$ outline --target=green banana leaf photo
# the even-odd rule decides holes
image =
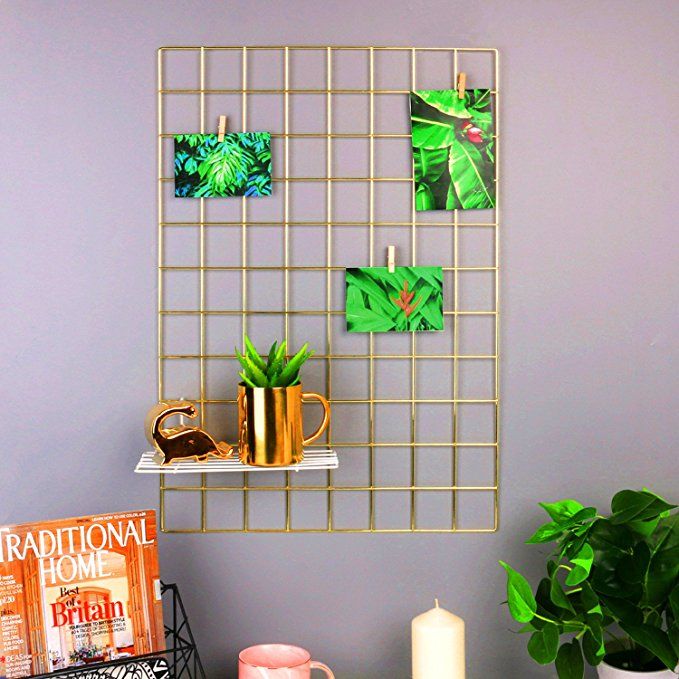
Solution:
[[[410,92],[411,122],[415,185],[415,206],[417,211],[465,209],[486,209],[495,207],[495,172],[494,127],[491,105],[491,91],[487,89],[465,90],[465,99],[460,99],[456,90],[423,90]]]
[[[219,143],[217,134],[179,134],[174,136],[174,147],[175,197],[201,198],[242,196],[255,197],[271,195],[272,188],[271,173],[271,135],[267,132],[243,132],[226,134],[223,141]]]
[[[441,267],[396,267],[392,274],[387,267],[364,267],[346,269],[346,319],[348,332],[409,332],[440,331],[444,329],[443,306],[443,273]]]

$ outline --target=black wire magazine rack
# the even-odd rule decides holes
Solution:
[[[166,650],[88,665],[57,670],[45,674],[31,675],[31,679],[54,679],[60,677],[67,679],[83,679],[91,677],[106,677],[132,679],[143,679],[148,676],[153,676],[151,668],[144,674],[139,665],[144,661],[153,668],[153,661],[163,659],[167,661],[167,667],[155,676],[171,679],[207,679],[177,585],[160,583],[164,604],[164,619],[170,623],[164,625]],[[115,672],[115,668],[121,668],[120,672]],[[111,669],[110,673],[101,671]]]

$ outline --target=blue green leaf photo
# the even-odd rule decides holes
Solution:
[[[396,267],[391,274],[387,267],[365,267],[346,269],[346,319],[348,332],[418,332],[443,330],[443,273],[441,267]]]
[[[272,191],[271,168],[271,135],[267,132],[241,132],[225,134],[223,142],[218,141],[218,134],[179,134],[174,136],[174,149],[175,197],[202,198],[242,196],[251,197],[270,196]]]

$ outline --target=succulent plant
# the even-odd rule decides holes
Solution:
[[[236,348],[236,355],[243,369],[239,374],[246,386],[258,388],[287,387],[300,384],[299,372],[302,365],[315,353],[308,350],[308,343],[304,344],[298,352],[288,359],[286,340],[279,344],[277,340],[272,344],[265,361],[258,353],[247,334],[244,339],[245,343],[244,354]]]

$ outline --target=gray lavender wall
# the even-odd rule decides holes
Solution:
[[[516,679],[553,675],[531,664],[499,603],[504,597],[498,557],[536,575],[541,551],[520,543],[540,517],[535,502],[569,495],[603,505],[619,487],[647,485],[676,498],[676,375],[677,243],[673,195],[677,55],[674,42],[679,12],[677,2],[596,1],[592,2],[461,1],[323,2],[14,2],[0,4],[0,126],[2,142],[2,387],[5,430],[1,470],[0,523],[157,505],[156,481],[132,476],[131,469],[144,442],[139,420],[155,396],[155,141],[155,49],[171,44],[376,44],[497,46],[502,52],[504,157],[502,439],[501,531],[493,535],[221,535],[161,536],[163,576],[180,583],[210,677],[233,677],[236,650],[253,642],[284,638],[304,645],[335,668],[340,678],[409,677],[409,620],[436,596],[468,621],[468,676]]]

